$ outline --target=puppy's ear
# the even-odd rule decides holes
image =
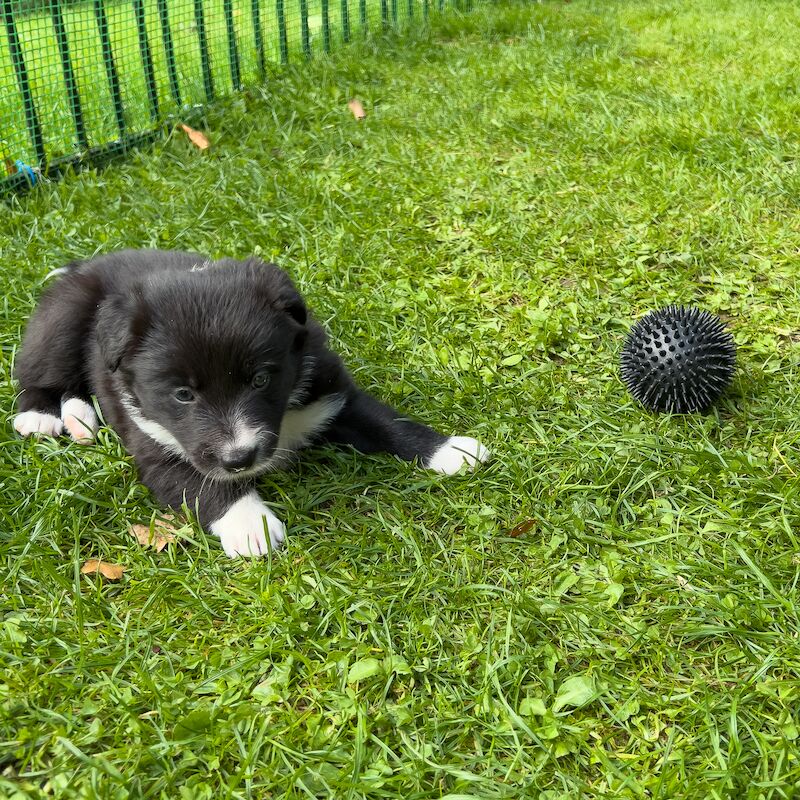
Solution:
[[[286,272],[275,264],[265,262],[253,257],[246,262],[257,277],[259,290],[266,292],[268,302],[275,308],[289,314],[299,325],[304,326],[307,320],[307,309],[303,299]]]
[[[293,349],[297,352],[301,351],[307,339],[308,329],[306,326],[307,318],[307,309],[303,299],[290,280],[287,277],[284,285],[276,303],[276,307],[286,312],[299,326],[295,334]]]
[[[304,326],[307,320],[307,308],[303,299],[292,281],[286,272],[277,267],[274,267],[278,283],[275,293],[276,297],[274,304],[279,310],[282,310],[289,314],[299,325]]]
[[[144,312],[141,291],[137,288],[128,295],[112,295],[103,302],[97,312],[95,330],[100,351],[107,368],[112,372],[118,369],[125,355],[132,350],[144,332]]]
[[[300,325],[304,326],[307,320],[307,309],[304,301],[297,290],[291,284],[283,290],[277,304],[279,308],[285,311]]]

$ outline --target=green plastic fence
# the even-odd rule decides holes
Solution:
[[[328,51],[360,34],[403,26],[442,11],[447,3],[464,7],[465,0],[0,0],[0,191],[26,186],[42,175],[57,175],[66,165],[84,162],[94,163],[155,137],[169,119],[181,118],[216,98],[262,80],[269,66],[310,58],[315,51]]]

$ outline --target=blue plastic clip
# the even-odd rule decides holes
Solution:
[[[38,180],[37,170],[31,167],[20,160],[16,160],[15,163],[16,168],[19,173],[23,173],[31,186],[35,186]]]

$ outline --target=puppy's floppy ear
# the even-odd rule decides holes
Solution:
[[[95,331],[101,354],[108,369],[113,372],[118,369],[124,357],[136,344],[144,332],[144,310],[141,290],[137,287],[128,294],[124,295],[119,294],[108,297],[99,307],[96,318]]]
[[[299,325],[304,326],[307,320],[307,309],[304,301],[286,272],[275,264],[261,261],[257,258],[251,258],[246,263],[254,272],[257,277],[259,288],[266,291],[268,302],[275,308],[289,314]]]
[[[287,312],[296,322],[302,326],[307,322],[307,309],[304,301],[299,293],[291,283],[287,280],[288,285],[283,288],[276,304],[277,307]]]
[[[274,306],[288,314],[299,326],[295,334],[293,346],[294,351],[300,351],[303,347],[308,335],[307,320],[307,309],[303,299],[289,278],[283,273],[283,280]]]

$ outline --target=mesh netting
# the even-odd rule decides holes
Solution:
[[[0,0],[0,186],[35,181],[36,170],[47,172],[64,163],[92,159],[132,146],[154,132],[163,122],[262,79],[268,66],[303,60],[318,52],[331,50],[369,31],[404,25],[443,10],[445,0]]]

